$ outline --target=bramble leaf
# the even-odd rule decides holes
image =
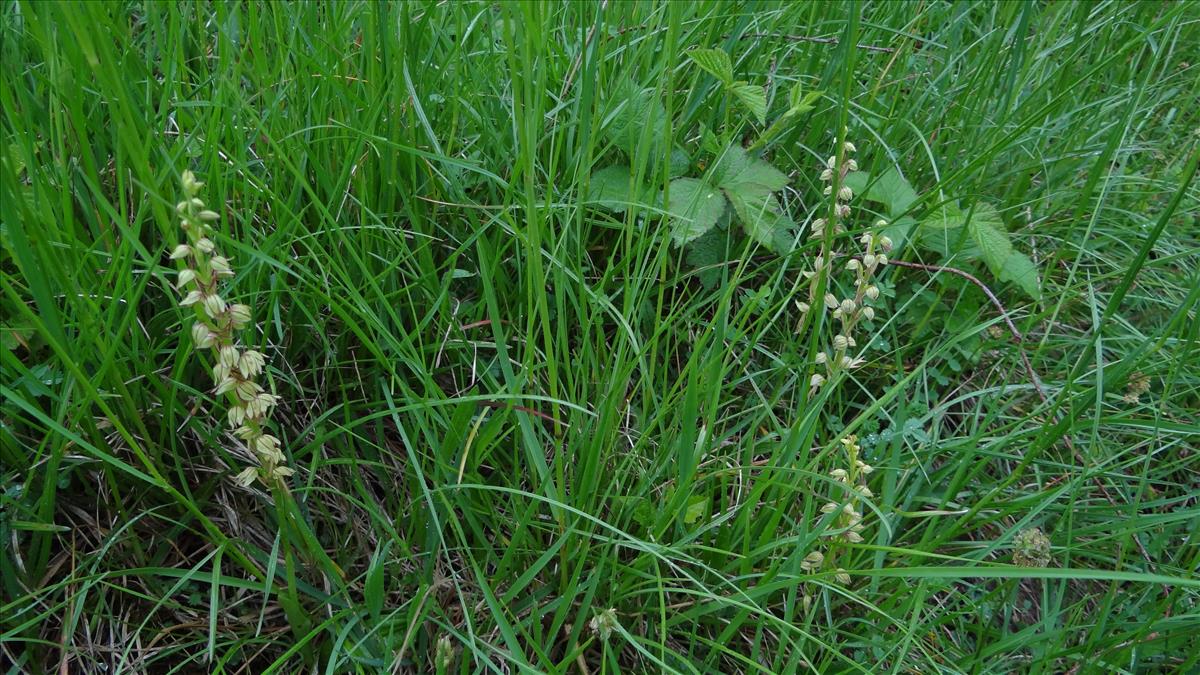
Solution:
[[[618,213],[624,212],[632,204],[643,200],[639,198],[637,187],[632,185],[632,179],[629,167],[622,165],[614,165],[598,170],[591,175],[589,188],[586,200]]]
[[[652,158],[661,158],[665,156],[662,146],[666,137],[666,126],[667,116],[665,108],[652,89],[640,88],[630,81],[626,81],[614,92],[612,105],[603,133],[605,138],[632,158],[643,143],[643,131],[650,126],[650,131],[646,133],[648,146],[640,149]]]
[[[730,235],[731,230],[718,227],[714,227],[707,232],[690,243],[687,250],[687,261],[692,267],[696,268],[698,277],[705,288],[713,288],[721,279],[721,270],[719,266],[728,260]]]
[[[687,52],[687,56],[702,69],[715,77],[727,87],[733,83],[733,71],[731,59],[726,51],[718,49],[694,49]]]
[[[788,184],[788,177],[763,160],[750,156],[741,146],[734,144],[729,146],[718,160],[712,171],[712,182],[724,190],[742,191],[755,188],[760,191],[777,192]]]
[[[854,172],[847,175],[845,182],[856,194],[860,194],[864,199],[883,204],[889,217],[894,218],[906,212],[912,204],[917,201],[918,195],[908,182],[900,174],[893,166],[874,178],[868,172]]]
[[[742,105],[748,109],[761,124],[765,124],[767,108],[766,94],[761,86],[754,85],[743,81],[739,81],[729,85],[729,88]]]
[[[1000,280],[1014,282],[1028,295],[1035,300],[1040,299],[1040,284],[1036,267],[1028,257],[1014,250],[998,213],[994,207],[988,204],[978,204],[967,225],[971,235],[979,249],[981,257],[993,275]]]
[[[679,246],[698,238],[713,227],[725,209],[725,200],[720,191],[701,180],[689,178],[679,178],[671,181],[668,208],[671,218],[671,234],[675,244]]]
[[[793,241],[792,232],[793,224],[789,218],[783,214],[774,195],[769,192],[746,183],[741,189],[725,189],[725,193],[748,235],[767,249],[780,253],[789,251]]]

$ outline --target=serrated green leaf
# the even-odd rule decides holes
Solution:
[[[793,224],[789,218],[783,214],[774,195],[764,190],[750,186],[745,186],[739,190],[726,189],[725,194],[742,223],[747,235],[768,249],[782,254],[790,250],[793,241],[792,232]]]
[[[1001,280],[1013,282],[1035,301],[1041,299],[1040,279],[1037,267],[1029,257],[1015,250],[1003,262],[998,276]]]
[[[725,51],[718,49],[694,49],[687,52],[687,56],[702,69],[715,77],[728,87],[733,81],[733,71],[731,59]]]
[[[763,160],[751,156],[740,146],[735,144],[729,146],[718,160],[712,171],[712,182],[719,187],[728,191],[744,192],[748,190],[775,192],[784,188],[788,182],[787,176]]]
[[[917,193],[895,168],[889,168],[874,179],[868,172],[852,172],[846,176],[845,184],[866,200],[883,204],[888,215],[893,218],[905,213],[918,198]]]
[[[721,270],[719,266],[728,260],[730,230],[720,227],[715,227],[691,242],[687,247],[686,259],[691,266],[697,269],[698,277],[705,288],[713,288],[721,279]]]
[[[603,134],[607,140],[631,157],[635,155],[639,149],[655,161],[661,161],[665,156],[666,123],[667,119],[665,107],[652,90],[639,87],[627,80],[614,92],[606,118]],[[643,144],[643,135],[647,140]]]
[[[931,212],[922,220],[918,229],[917,243],[924,248],[937,252],[942,258],[977,259],[980,255],[980,250],[967,229],[967,214],[962,211],[954,201],[943,203]]]
[[[823,90],[817,90],[804,94],[801,83],[797,82],[789,92],[789,109],[787,114],[794,115],[809,111],[815,107],[815,103],[823,94]]]
[[[671,215],[671,234],[676,245],[680,246],[701,236],[715,225],[725,208],[725,199],[719,190],[701,180],[689,178],[679,178],[670,182],[668,210]]]
[[[670,156],[669,177],[674,178],[681,176],[687,173],[691,164],[691,158],[685,150],[677,146],[672,149]]]
[[[745,82],[739,81],[728,86],[730,90],[744,107],[748,109],[761,124],[765,124],[767,108],[766,95],[762,87]]]
[[[1036,300],[1040,299],[1040,284],[1036,267],[1028,257],[1014,250],[997,210],[989,204],[978,204],[971,215],[967,227],[980,252],[980,256],[997,280],[1015,282],[1027,295]]]
[[[645,188],[633,185],[630,168],[622,165],[614,165],[599,170],[591,175],[586,201],[619,213],[623,212],[632,204],[648,202]]]

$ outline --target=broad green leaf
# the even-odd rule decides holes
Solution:
[[[762,189],[746,186],[739,190],[726,189],[725,193],[748,235],[767,249],[780,253],[784,253],[791,249],[793,240],[792,231],[793,225],[789,218],[783,214],[774,195]]]
[[[592,174],[586,201],[603,207],[619,213],[625,211],[630,205],[638,203],[648,203],[647,190],[641,186],[633,185],[630,168],[622,165],[614,165],[599,170]]]
[[[677,146],[670,152],[670,159],[669,174],[670,178],[675,178],[683,175],[687,173],[691,164],[691,158],[685,150]]]
[[[956,202],[951,201],[943,204],[931,212],[922,220],[918,229],[917,241],[922,247],[935,251],[945,260],[953,257],[969,259],[978,259],[980,252],[973,238],[965,227],[967,220],[966,214],[958,206]]]
[[[733,71],[731,59],[725,51],[718,49],[694,49],[686,53],[688,57],[701,68],[718,79],[727,87],[733,83]]]
[[[1027,295],[1036,300],[1040,299],[1040,285],[1036,267],[1028,257],[1014,250],[999,214],[994,207],[988,204],[979,204],[971,215],[967,227],[980,252],[980,256],[994,276],[1001,281],[1010,281],[1016,283]]]
[[[783,189],[788,183],[788,177],[763,160],[751,156],[738,144],[729,145],[712,169],[712,182],[723,189],[743,192],[750,190],[773,192]]]
[[[1030,297],[1035,300],[1041,300],[1040,279],[1036,265],[1029,257],[1014,249],[1002,264],[998,277],[1002,280],[1015,283]]]
[[[906,212],[913,203],[917,201],[918,196],[911,186],[895,168],[889,168],[874,179],[868,172],[854,172],[846,175],[845,184],[864,199],[883,204],[889,217],[897,217]]]
[[[792,88],[789,93],[789,106],[788,115],[796,115],[813,109],[817,100],[823,95],[823,90],[817,90],[804,94],[801,83],[797,82]]]
[[[639,87],[626,80],[614,93],[604,128],[604,137],[631,158],[640,151],[650,157],[652,161],[659,161],[666,157],[665,148],[667,115],[662,103],[652,90]]]
[[[729,243],[731,230],[720,227],[715,227],[688,244],[686,257],[689,264],[698,270],[697,274],[703,286],[707,288],[713,288],[721,279],[721,270],[719,266],[728,260]]]
[[[697,495],[690,498],[684,515],[684,523],[688,525],[693,524],[702,518],[707,513],[709,501],[707,497]]]
[[[732,84],[729,88],[738,100],[753,114],[760,124],[765,124],[767,108],[766,95],[762,87],[745,82],[740,81]]]
[[[671,215],[671,233],[676,245],[680,246],[701,236],[715,225],[725,208],[725,200],[720,191],[701,180],[689,178],[671,180],[668,209]]]

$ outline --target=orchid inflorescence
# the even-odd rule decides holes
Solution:
[[[226,395],[231,403],[226,419],[235,436],[244,441],[259,461],[259,466],[246,467],[233,480],[247,487],[257,479],[267,484],[294,474],[293,470],[286,466],[279,439],[265,431],[270,414],[280,401],[278,396],[268,393],[254,379],[263,372],[266,360],[260,351],[240,348],[234,333],[249,326],[251,322],[251,308],[243,304],[229,304],[219,293],[221,280],[235,275],[229,259],[219,254],[211,237],[213,230],[210,224],[219,219],[219,214],[207,208],[197,196],[205,183],[197,182],[192,171],[183,171],[181,181],[185,199],[175,206],[188,241],[173,248],[170,258],[181,262],[175,288],[186,292],[180,306],[197,308],[191,335],[197,349],[211,348],[216,361],[211,372],[216,395]]]
[[[822,514],[834,514],[830,529],[823,535],[830,540],[829,553],[813,550],[801,561],[801,568],[808,572],[816,572],[828,566],[833,567],[835,580],[842,585],[849,585],[851,578],[843,568],[834,567],[835,547],[841,544],[856,544],[864,541],[862,534],[865,528],[862,513],[859,506],[861,501],[873,497],[865,478],[875,469],[860,459],[861,448],[855,435],[849,435],[839,440],[846,454],[845,468],[836,468],[828,472],[830,476],[845,487],[849,498],[843,503],[832,501],[825,503],[820,510]]]
[[[864,232],[857,240],[862,247],[861,254],[851,255],[844,269],[854,273],[853,285],[856,289],[852,297],[839,298],[832,290],[832,284],[827,281],[826,292],[817,300],[820,274],[831,274],[834,270],[832,260],[840,254],[824,247],[814,261],[814,270],[802,272],[809,281],[808,302],[796,302],[800,312],[805,314],[818,302],[831,314],[837,331],[831,340],[830,348],[819,351],[815,356],[816,364],[825,366],[825,373],[812,373],[809,384],[814,392],[840,371],[862,366],[863,360],[849,355],[849,350],[857,346],[854,330],[860,320],[873,320],[877,311],[870,305],[880,298],[880,290],[871,280],[888,262],[887,256],[893,244],[890,238],[877,231],[888,224],[886,220],[878,220],[874,232]],[[850,201],[854,198],[853,190],[844,182],[848,174],[859,169],[856,160],[850,157],[857,149],[852,142],[843,142],[841,155],[830,156],[820,176],[821,181],[827,183],[823,194],[833,197],[836,173],[838,187],[831,213],[831,219],[817,218],[811,224],[812,238],[832,239],[829,235],[840,235],[846,232],[845,222],[851,215]]]

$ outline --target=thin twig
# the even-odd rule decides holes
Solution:
[[[739,36],[739,39],[761,39],[765,38],[778,39],[784,39],[793,41],[806,42],[821,44],[836,45],[840,44],[840,39],[836,37],[825,37],[771,33],[752,33]],[[884,47],[861,43],[856,45],[857,48],[869,51],[887,53],[893,53],[897,51],[896,48]],[[727,39],[730,36],[722,36]]]

